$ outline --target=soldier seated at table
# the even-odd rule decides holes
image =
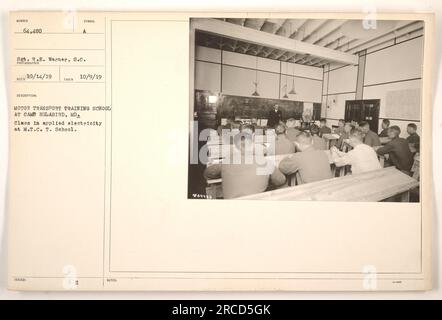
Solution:
[[[329,134],[333,131],[327,125],[327,120],[325,118],[321,118],[323,119],[320,119],[320,128],[319,137],[321,137],[325,134]]]
[[[353,149],[347,153],[339,151],[336,147],[332,147],[331,149],[333,160],[336,166],[341,167],[339,166],[351,165],[351,170],[353,174],[356,174],[376,170],[381,169],[377,154],[373,148],[363,143],[363,134],[361,130],[357,129],[352,129],[349,135],[349,139],[348,143],[352,146]]]
[[[379,134],[379,137],[385,138],[388,137],[388,129],[390,125],[390,123],[389,119],[383,119],[382,122],[381,127],[382,125],[382,130]]]
[[[420,138],[418,134],[417,133],[417,127],[415,123],[409,123],[407,126],[407,132],[409,136],[406,139],[409,144],[410,150],[412,151],[413,155],[419,152],[420,144]]]
[[[275,155],[284,154],[294,153],[295,151],[295,147],[294,143],[287,138],[285,126],[282,124],[278,124],[275,128],[276,137],[275,138]]]
[[[313,147],[317,150],[325,150],[327,149],[327,145],[325,140],[323,138],[319,137],[319,132],[320,130],[318,126],[314,124],[312,126],[311,124],[310,130],[312,137]]]
[[[286,127],[287,127],[286,131],[286,135],[289,140],[293,142],[297,139],[296,138],[301,132],[296,126],[296,120],[292,118],[291,118],[286,121]]]
[[[355,128],[351,123],[352,122],[346,122],[344,126],[343,132],[340,136],[335,146],[340,150],[343,150],[344,148],[344,142],[349,139],[349,136],[352,129]]]
[[[286,178],[281,173],[272,175],[272,180],[269,181],[270,174],[274,172],[276,168],[272,163],[265,160],[262,150],[256,150],[253,140],[252,129],[248,124],[241,127],[241,132],[233,137],[234,142],[229,149],[228,153],[223,155],[224,157],[222,163],[212,165],[207,167],[204,172],[205,179],[215,179],[222,178],[222,186],[224,199],[234,198],[266,191],[270,182],[276,187],[280,186],[286,183]]]
[[[413,163],[413,155],[410,150],[407,140],[399,137],[401,131],[398,126],[391,126],[388,130],[388,135],[391,140],[384,146],[377,149],[377,155],[383,155],[388,154],[390,160],[395,167],[405,173],[410,175],[410,171]]]
[[[363,142],[364,143],[371,147],[376,147],[381,145],[381,143],[378,134],[370,130],[370,126],[368,122],[364,121],[363,121],[359,123],[359,127],[364,135]]]
[[[334,132],[332,133],[338,134],[340,136],[345,132],[344,130],[345,124],[345,120],[343,119],[339,119],[338,122],[338,127],[332,131]]]
[[[295,143],[297,148],[300,152],[295,153],[284,158],[279,165],[279,170],[275,170],[272,175],[272,179],[278,180],[281,173],[287,176],[297,173],[299,174],[298,184],[302,184],[332,178],[329,159],[324,150],[316,150],[313,146],[312,136],[309,133],[303,132],[297,138]]]

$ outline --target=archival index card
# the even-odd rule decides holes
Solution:
[[[300,98],[304,83],[312,83],[312,88],[323,88],[328,65],[306,75],[309,68],[298,63],[295,70],[274,68],[284,62],[261,60],[249,54],[250,63],[232,74],[235,64],[232,49],[219,49],[219,62],[216,54],[203,56],[198,46],[216,42],[201,42],[200,32],[223,33],[221,38],[260,41],[251,23],[231,23],[251,19],[284,19],[280,27],[298,19],[332,19],[363,20],[363,14],[307,13],[197,13],[75,12],[11,12],[10,17],[10,88],[9,247],[9,288],[15,290],[386,290],[427,290],[431,288],[431,129],[430,74],[433,26],[432,16],[425,14],[376,14],[374,21],[421,21],[425,26],[423,34],[423,65],[420,122],[421,149],[419,181],[391,167],[392,174],[410,188],[420,188],[418,202],[343,201],[332,199],[312,201],[311,195],[294,200],[238,199],[213,199],[189,196],[189,182],[195,181],[205,188],[213,186],[201,176],[207,165],[201,166],[200,176],[193,176],[191,157],[206,141],[200,142],[194,121],[213,109],[198,109],[206,94],[195,87],[195,76],[202,64],[220,76],[219,82],[197,82],[208,85],[226,83],[216,94],[207,92],[207,106],[229,100],[247,113],[255,103],[263,108],[272,108],[276,99],[284,112],[297,112],[311,108],[313,118],[316,105],[306,97],[295,103],[283,99],[284,87],[268,98],[273,92],[262,84],[279,85],[279,77],[293,76]],[[305,44],[292,50],[309,50],[322,58],[358,63],[359,57],[320,49],[317,45]],[[275,29],[273,37],[262,37],[266,45],[290,51],[290,40],[280,39],[284,34]],[[234,95],[238,85],[227,87],[236,81],[249,85],[244,95]],[[333,181],[350,181],[357,184],[363,178],[334,176]],[[236,121],[248,126],[246,114],[237,113]],[[230,121],[227,116],[216,120],[224,126]],[[270,127],[265,117],[255,123]],[[261,96],[250,96],[255,88]]]

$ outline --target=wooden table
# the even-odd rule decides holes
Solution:
[[[341,137],[337,134],[333,134],[332,133],[328,134],[323,134],[322,137],[323,138],[327,141],[326,142],[327,149],[330,149],[330,142],[334,140],[337,140]]]
[[[298,201],[305,200],[328,201],[372,202],[384,200],[393,196],[401,194],[401,200],[405,202],[409,201],[409,191],[414,188],[419,186],[419,182],[415,179],[405,174],[393,167],[389,167],[373,171],[334,178],[282,189],[275,190],[238,198],[238,199],[259,200],[283,200],[281,201],[294,200]]]
[[[222,160],[226,155],[230,155],[233,154],[233,149],[232,151],[233,146],[232,144],[214,143],[209,144],[208,142],[206,145],[208,149],[208,154],[207,161],[206,165],[208,166],[212,164],[217,163],[217,161]],[[267,142],[256,142],[258,143],[254,143],[255,147],[256,150],[257,146],[260,149],[265,150],[269,147],[269,143]]]

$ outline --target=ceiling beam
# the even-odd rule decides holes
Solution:
[[[358,59],[357,55],[346,53],[293,39],[288,38],[260,31],[226,22],[214,19],[197,19],[192,20],[191,27],[194,29],[220,35],[226,37],[235,39],[280,50],[296,53],[305,54],[337,62],[348,64],[358,64]]]
[[[301,40],[305,42],[317,44],[313,42],[315,41],[314,40],[309,40],[314,38],[309,36],[311,36],[311,34],[308,35],[308,36],[303,39],[296,38],[296,36],[290,37],[293,39]],[[280,59],[279,58],[284,56],[287,55],[291,58],[295,54],[284,51],[280,51],[277,56],[276,59]],[[316,29],[316,31],[317,31],[323,27],[327,22],[327,20],[323,20],[319,25]],[[302,22],[303,25],[305,25],[305,22]],[[330,21],[334,21],[336,20],[332,20]],[[299,32],[298,35],[300,34]]]
[[[353,39],[351,40],[348,38],[344,36],[340,36],[331,42],[325,45],[322,46],[327,47],[333,47],[334,45],[334,50],[337,50],[345,52],[346,51],[342,48],[349,47],[349,44],[355,41],[357,41],[357,39]],[[316,60],[316,62],[323,61],[330,62],[325,59],[323,59],[315,57],[309,57],[311,58],[303,62],[309,62],[312,60]]]
[[[357,41],[353,42],[349,49],[345,52],[351,53],[355,53],[384,42],[388,41],[397,37],[413,31],[420,28],[423,28],[424,24],[420,21],[415,21],[410,23],[409,21],[402,21],[404,22],[399,22],[397,27],[393,30],[389,31],[382,35],[378,37],[370,39],[364,39]]]
[[[307,42],[311,43],[314,41],[308,41],[308,39],[314,38],[318,38],[319,34],[317,33],[330,21],[328,20],[311,20],[310,30],[305,30],[309,33],[305,35],[303,39],[299,39]]]
[[[317,32],[317,38],[315,39],[307,39],[307,42],[319,45],[324,46],[329,43],[337,37],[336,34],[340,32],[339,31],[342,25],[345,24],[346,20],[329,20],[327,23],[326,28],[323,28]]]

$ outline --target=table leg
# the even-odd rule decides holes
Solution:
[[[340,177],[345,176],[346,171],[347,167],[345,166],[341,166],[343,167],[339,167],[339,168],[338,176]]]
[[[409,190],[401,194],[401,202],[410,202],[410,192]]]
[[[338,170],[337,166],[334,164],[329,165],[331,166],[332,177],[336,177],[336,170]]]
[[[295,186],[297,184],[296,181],[296,173],[292,174],[288,176],[287,175],[288,182],[288,186]]]

